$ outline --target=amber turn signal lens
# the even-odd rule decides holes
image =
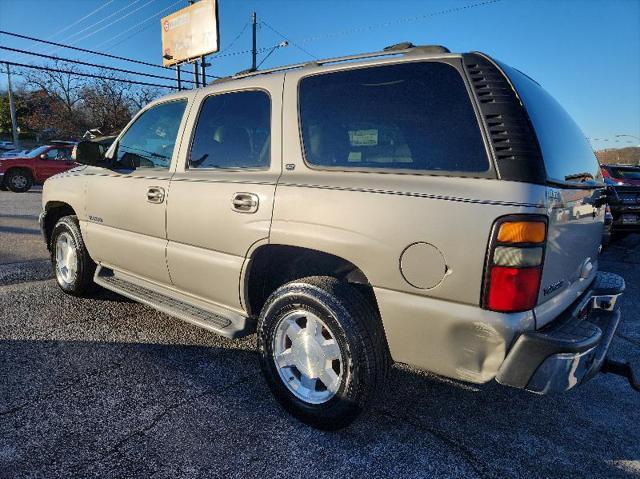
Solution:
[[[500,227],[497,238],[499,242],[506,243],[542,243],[545,241],[546,229],[545,223],[540,221],[521,221],[517,222],[506,222],[501,224]]]

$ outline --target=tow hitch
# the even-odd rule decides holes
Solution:
[[[638,371],[632,367],[632,365],[628,362],[622,362],[606,358],[601,368],[601,372],[615,374],[627,378],[632,388],[639,392],[640,392],[640,376]]]

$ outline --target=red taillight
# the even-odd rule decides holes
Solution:
[[[490,286],[487,299],[487,308],[496,311],[505,312],[522,311],[532,309],[535,305],[538,294],[541,275],[541,271],[540,267],[527,268],[511,268],[507,267],[493,266],[490,273]]]
[[[545,217],[528,215],[516,215],[497,219],[489,246],[485,276],[483,299],[483,307],[490,310],[501,312],[514,312],[530,310],[534,307],[537,301],[540,284],[547,230],[547,222]]]

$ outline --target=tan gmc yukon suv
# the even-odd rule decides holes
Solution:
[[[602,179],[596,159],[580,129],[554,99],[526,75],[481,53],[456,54],[440,46],[415,47],[407,42],[378,52],[239,74],[198,90],[180,91],[154,101],[138,113],[103,156],[86,141],[77,146],[76,159],[82,166],[48,180],[44,188],[41,224],[60,288],[71,295],[89,294],[95,284],[232,339],[256,332],[264,378],[283,407],[300,419],[319,428],[334,429],[348,425],[382,389],[391,363],[405,363],[444,376],[474,383],[493,381],[538,393],[567,390],[595,375],[601,368],[621,315],[615,301],[625,286],[621,277],[597,271],[605,209]]]

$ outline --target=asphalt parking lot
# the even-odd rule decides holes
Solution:
[[[0,477],[167,477],[369,477],[472,477],[493,478],[516,477],[640,477],[640,396],[620,377],[602,374],[584,386],[562,395],[541,397],[499,386],[494,382],[478,386],[443,379],[405,367],[394,367],[385,398],[365,417],[348,429],[335,433],[319,432],[294,421],[277,406],[260,375],[253,336],[242,340],[227,340],[110,293],[102,292],[90,299],[77,299],[63,294],[55,285],[37,225],[40,192],[22,194],[0,192]],[[603,252],[600,268],[624,275],[628,289],[622,301],[623,322],[613,345],[614,358],[640,361],[640,236],[633,236]]]

